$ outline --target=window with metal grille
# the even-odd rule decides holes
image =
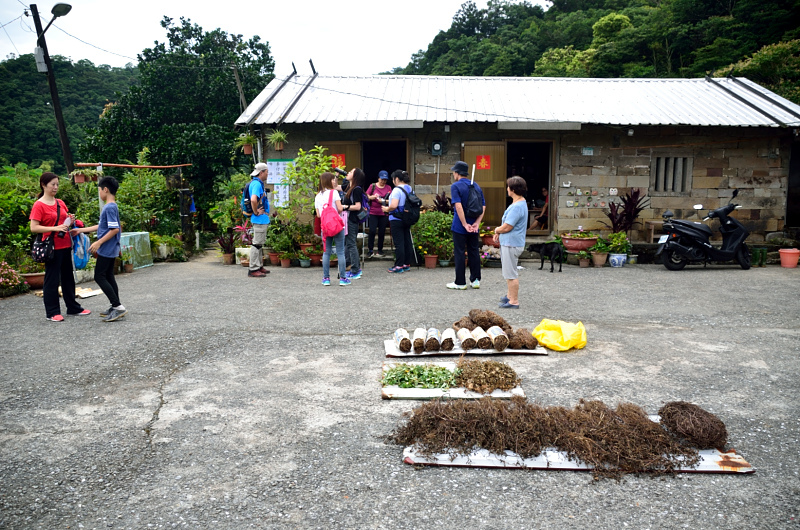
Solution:
[[[682,195],[691,193],[692,183],[693,157],[668,157],[657,156],[652,157],[651,168],[651,191],[660,194],[669,194]]]

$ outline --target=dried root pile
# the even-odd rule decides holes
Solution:
[[[658,411],[661,424],[677,437],[685,439],[691,445],[702,449],[713,448],[723,448],[727,442],[727,431],[723,422],[716,416],[691,403],[681,402],[668,402]]]
[[[686,445],[648,417],[639,406],[624,403],[611,410],[603,402],[582,400],[572,409],[561,407],[544,407],[526,402],[523,398],[513,398],[511,402],[488,399],[473,402],[459,401],[431,401],[415,409],[407,421],[388,437],[389,441],[405,446],[412,445],[423,455],[445,453],[455,457],[482,448],[498,454],[510,449],[524,458],[538,456],[544,449],[552,447],[567,453],[571,459],[582,461],[594,467],[594,475],[618,478],[628,473],[641,472],[660,474],[673,472],[678,466],[694,466],[699,460],[697,449]]]
[[[521,383],[521,379],[512,368],[502,362],[492,361],[466,360],[462,359],[457,363],[458,373],[455,379],[456,386],[465,388],[472,391],[487,394],[497,389],[508,391],[516,387]]]
[[[493,311],[475,309],[469,310],[469,317],[472,322],[486,330],[493,326],[498,326],[507,333],[512,330],[512,328],[505,319]]]
[[[530,330],[523,328],[518,328],[509,333],[508,332],[509,342],[508,347],[512,349],[534,349],[538,347],[538,340],[534,337],[532,335]]]

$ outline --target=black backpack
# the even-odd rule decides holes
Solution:
[[[405,189],[403,184],[399,187],[406,196],[406,199],[403,211],[397,210],[391,214],[403,221],[404,226],[409,227],[415,225],[419,219],[422,204],[422,200],[416,196],[413,190],[409,193]]]
[[[469,183],[469,192],[465,210],[464,211],[465,217],[474,218],[478,218],[483,212],[483,207],[481,195],[473,183]]]

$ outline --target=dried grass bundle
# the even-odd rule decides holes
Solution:
[[[685,439],[688,443],[701,449],[712,448],[722,449],[726,445],[728,436],[724,423],[715,415],[691,403],[679,401],[677,402],[668,402],[658,411],[661,424],[677,437]]]

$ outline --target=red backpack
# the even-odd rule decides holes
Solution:
[[[334,237],[344,229],[344,222],[338,211],[333,203],[333,195],[335,191],[331,190],[328,203],[323,206],[320,219],[323,237]]]

